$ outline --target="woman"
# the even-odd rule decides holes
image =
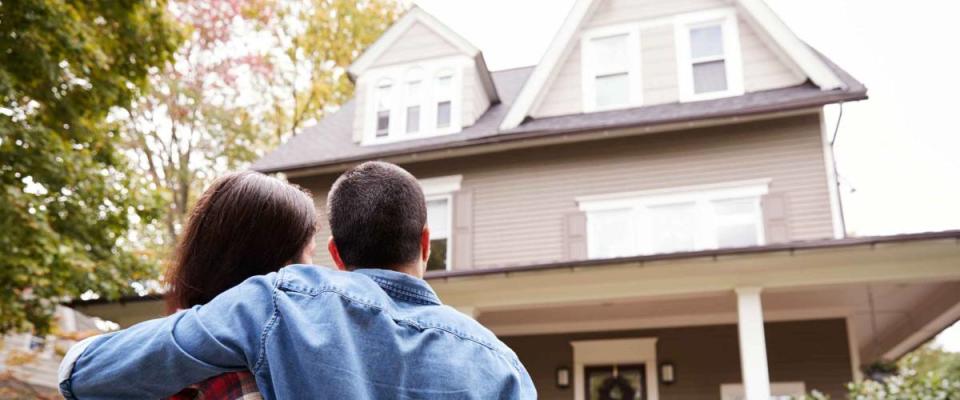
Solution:
[[[309,194],[295,186],[255,172],[241,172],[222,177],[206,190],[195,205],[177,248],[174,264],[168,271],[166,279],[170,286],[166,298],[169,312],[204,304],[223,292],[252,276],[265,274],[278,270],[287,264],[310,263],[315,244],[313,240],[317,226],[317,217],[313,202]],[[224,374],[190,386],[171,398],[180,400],[191,399],[261,399],[252,375],[247,371]]]

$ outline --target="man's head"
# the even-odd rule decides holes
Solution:
[[[329,243],[329,250],[338,266],[350,270],[361,268],[381,268],[401,270],[419,275],[423,273],[423,265],[429,254],[429,232],[426,228],[427,213],[423,192],[415,177],[398,166],[383,162],[365,162],[342,174],[333,185],[328,196],[327,207],[332,237]]]

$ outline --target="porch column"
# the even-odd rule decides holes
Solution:
[[[739,345],[740,349],[743,385],[746,400],[770,400],[770,386],[761,300],[760,296],[761,288],[757,287],[735,288],[737,296],[738,313]]]

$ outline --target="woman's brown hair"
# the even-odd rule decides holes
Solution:
[[[166,281],[170,285],[166,297],[168,309],[172,311],[206,303],[221,293],[251,277],[275,271],[292,262],[296,262],[317,231],[317,215],[312,199],[307,193],[298,187],[256,172],[241,172],[227,175],[217,180],[203,194],[194,207],[178,244],[173,265],[167,270]]]

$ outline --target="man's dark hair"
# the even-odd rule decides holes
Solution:
[[[382,268],[393,269],[417,260],[421,254],[421,235],[426,223],[427,214],[424,196],[421,187],[415,177],[404,169],[389,163],[374,161],[361,164],[343,173],[332,186],[327,203],[330,229],[341,258],[348,269],[367,268]]]

